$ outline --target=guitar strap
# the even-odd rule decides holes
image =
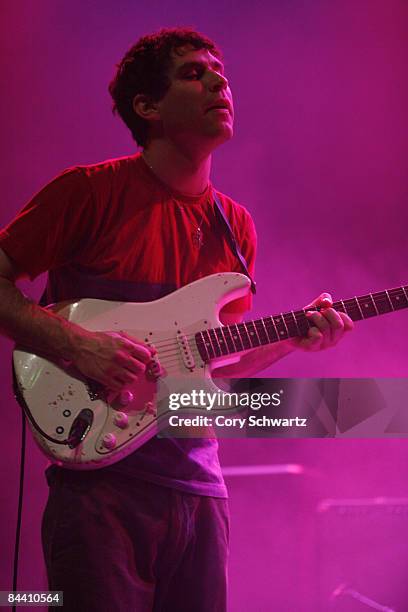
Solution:
[[[236,256],[245,274],[251,282],[251,290],[254,295],[256,292],[256,284],[249,272],[246,261],[241,251],[222,204],[220,200],[213,189],[213,195],[215,206],[215,210],[222,224],[226,230],[226,234],[231,248],[233,252]]]

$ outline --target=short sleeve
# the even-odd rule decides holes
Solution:
[[[77,257],[89,236],[92,226],[92,212],[93,208],[92,193],[87,177],[81,168],[72,168],[63,172],[38,192],[18,214],[0,233],[0,246],[19,268],[22,274],[29,276],[32,280],[41,273],[68,264]]]

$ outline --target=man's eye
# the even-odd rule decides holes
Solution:
[[[188,73],[187,73],[184,78],[191,80],[193,80],[199,78],[200,78],[201,75],[196,71]]]

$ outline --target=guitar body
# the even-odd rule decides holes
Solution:
[[[89,330],[102,331],[125,332],[137,339],[155,347],[162,370],[158,378],[146,376],[141,377],[136,384],[128,387],[113,403],[109,403],[102,389],[65,364],[58,364],[19,348],[14,351],[13,358],[17,399],[24,408],[36,441],[51,461],[72,469],[97,469],[116,462],[128,455],[156,434],[168,424],[169,396],[173,393],[191,392],[195,387],[211,393],[219,391],[211,378],[211,365],[200,356],[194,337],[197,332],[219,326],[219,311],[228,302],[247,295],[251,283],[246,276],[236,273],[223,273],[212,275],[194,282],[156,301],[144,303],[115,302],[93,299],[85,299],[52,307],[59,315]],[[229,355],[217,360],[217,366],[237,361],[236,355]]]

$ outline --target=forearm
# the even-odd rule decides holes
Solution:
[[[14,340],[25,348],[50,359],[66,360],[72,363],[85,377],[99,382],[108,390],[112,392],[120,391],[127,385],[135,383],[151,361],[155,351],[140,341],[123,332],[89,331],[76,324],[66,320],[54,312],[40,307],[24,297],[11,281],[0,275],[0,332]]]
[[[0,277],[0,333],[12,339],[17,343],[33,351],[68,360],[72,359],[77,343],[78,338],[81,333],[85,333],[83,329],[48,310],[42,308],[25,297],[13,283],[4,277]]]
[[[289,354],[295,350],[295,345],[290,341],[284,341],[273,344],[259,347],[242,354],[239,361],[230,365],[220,367],[212,370],[212,377],[234,378],[239,377],[243,378],[252,376],[267,368],[275,362]]]

